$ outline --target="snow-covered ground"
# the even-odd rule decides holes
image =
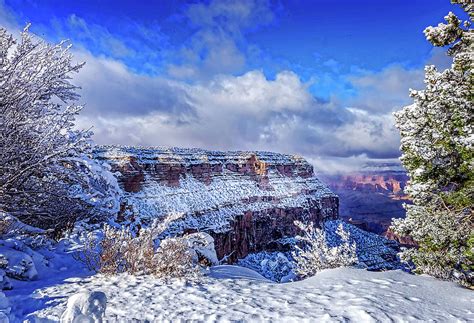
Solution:
[[[334,321],[375,322],[435,321],[439,322],[474,321],[474,292],[427,276],[416,276],[400,271],[372,272],[359,269],[345,268],[326,270],[307,280],[282,284],[271,282],[250,269],[233,266],[217,266],[211,268],[210,274],[202,283],[194,284],[177,281],[166,284],[149,276],[136,277],[127,275],[105,277],[100,275],[62,279],[58,277],[50,279],[51,284],[45,284],[37,289],[19,287],[7,293],[14,313],[19,320],[28,319],[32,321],[58,321],[65,307],[68,297],[82,290],[103,291],[108,298],[106,316],[107,321],[131,321],[135,320],[164,321],[194,320],[203,321],[273,321],[277,322]]]

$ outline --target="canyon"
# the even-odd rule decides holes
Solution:
[[[312,222],[319,225],[325,220],[338,218],[339,199],[325,184],[315,177],[313,168],[303,157],[266,152],[223,152],[192,149],[148,147],[98,146],[95,151],[95,158],[107,162],[118,176],[119,182],[125,193],[122,199],[121,211],[115,220],[134,229],[149,225],[155,220],[161,220],[171,215],[177,218],[169,227],[167,234],[178,234],[202,231],[209,233],[214,239],[217,254],[220,259],[225,258],[230,264],[252,253],[267,251],[282,251],[289,250],[288,241],[298,233],[294,221]]]
[[[408,196],[404,193],[404,189],[408,181],[408,177],[405,171],[399,163],[390,162],[392,163],[372,163],[364,165],[361,169],[347,173],[333,174],[321,174],[320,178],[324,180],[332,191],[340,197],[340,205],[339,214],[342,219],[367,231],[386,236],[397,240],[398,238],[388,231],[392,218],[401,218],[405,217],[405,210],[402,204],[411,202]]]

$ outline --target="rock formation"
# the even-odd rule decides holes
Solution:
[[[319,224],[326,219],[334,219],[338,217],[338,197],[314,176],[313,167],[301,157],[267,152],[224,152],[208,151],[197,149],[120,147],[116,146],[101,146],[96,149],[96,158],[107,161],[119,175],[119,181],[125,192],[122,202],[122,209],[117,220],[139,226],[148,224],[155,219],[160,219],[169,214],[179,214],[181,218],[170,227],[169,234],[202,231],[209,233],[214,239],[218,258],[226,257],[230,263],[252,252],[279,250],[283,248],[285,238],[292,237],[297,233],[297,228],[293,225],[294,220],[309,221]]]
[[[405,216],[405,210],[402,203],[410,203],[409,197],[403,191],[408,181],[408,177],[400,164],[392,163],[385,163],[383,164],[373,164],[367,165],[358,171],[345,174],[327,175],[323,175],[322,178],[328,185],[340,198],[340,217],[346,221],[355,225],[365,230],[380,234],[384,234],[390,225],[392,218],[401,218]]]

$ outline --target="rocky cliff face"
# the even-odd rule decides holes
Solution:
[[[96,158],[107,161],[119,175],[119,180],[125,192],[118,221],[125,222],[138,226],[148,224],[152,221],[173,213],[179,218],[170,228],[170,234],[198,231],[205,231],[214,237],[217,254],[221,258],[226,255],[231,263],[253,252],[281,250],[285,250],[285,239],[296,235],[295,220],[310,221],[320,224],[326,219],[334,219],[338,217],[338,197],[314,176],[313,167],[300,157],[266,152],[219,152],[194,149],[173,149],[102,146],[96,149]]]

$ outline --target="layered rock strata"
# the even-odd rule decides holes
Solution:
[[[297,220],[319,224],[328,219],[338,218],[338,197],[329,190],[314,174],[313,167],[301,157],[267,152],[221,152],[196,149],[119,147],[115,146],[101,146],[96,149],[96,158],[108,162],[114,171],[119,174],[119,181],[125,192],[118,220],[132,222],[139,225],[148,224],[155,219],[161,219],[171,214],[180,218],[171,225],[169,234],[177,234],[185,232],[203,231],[209,233],[215,240],[216,251],[219,258],[227,257],[230,263],[253,252],[279,250],[283,248],[285,238],[294,236],[298,231],[292,222]]]
[[[341,218],[365,230],[384,235],[391,223],[392,218],[401,218],[405,217],[404,203],[410,203],[410,198],[403,192],[408,180],[405,170],[399,164],[395,163],[385,163],[381,164],[371,164],[364,167],[358,171],[347,174],[326,175],[321,176],[333,192],[339,196],[341,201],[339,213]]]

